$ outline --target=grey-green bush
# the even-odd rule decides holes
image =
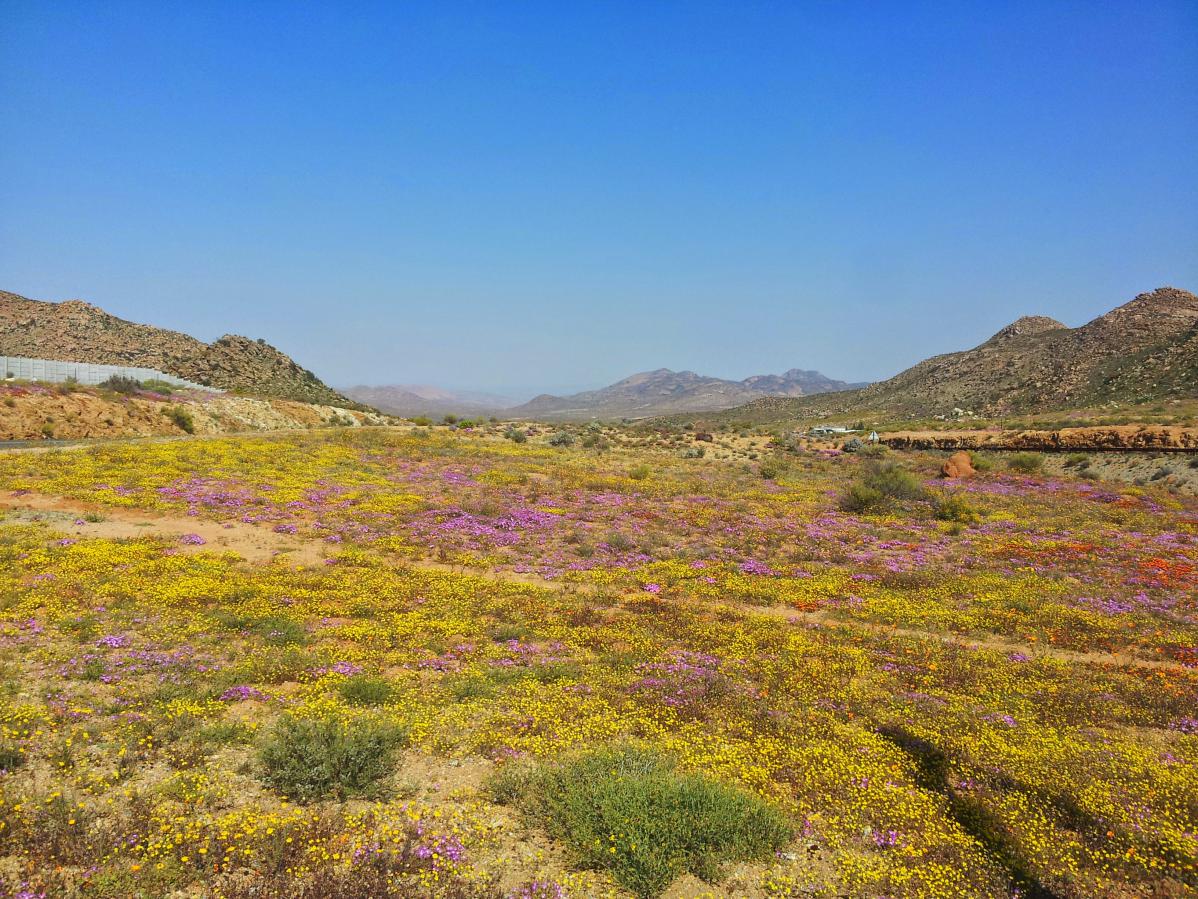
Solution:
[[[381,678],[360,675],[349,678],[339,685],[338,690],[343,699],[351,705],[362,706],[378,706],[386,704],[393,697],[395,690],[391,683]]]
[[[285,716],[278,721],[260,752],[264,781],[288,799],[306,802],[327,798],[343,799],[378,794],[381,780],[390,774],[396,751],[406,742],[406,732],[401,729],[371,721],[344,722],[338,721],[301,719]]]
[[[581,867],[608,872],[620,884],[642,899],[659,896],[677,877],[688,872],[707,881],[717,880],[723,863],[769,858],[793,838],[792,826],[780,809],[734,786],[698,774],[681,772],[670,757],[631,745],[597,750],[560,763],[532,768],[509,767],[490,783],[495,800],[513,805],[568,846]]]
[[[927,489],[918,477],[894,463],[881,464],[873,463],[857,481],[842,495],[840,505],[843,510],[857,513],[887,511],[903,503],[928,499]]]

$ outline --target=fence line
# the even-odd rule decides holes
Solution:
[[[150,368],[64,361],[0,355],[0,372],[6,380],[19,379],[57,383],[72,381],[84,385],[97,385],[114,376],[131,378],[139,381],[158,380],[175,386],[217,392],[223,391]]]

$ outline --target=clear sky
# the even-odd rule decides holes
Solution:
[[[638,370],[667,366],[732,378],[802,366],[847,379],[883,378],[928,355],[974,345],[1020,314],[1049,314],[1073,326],[1163,283],[1198,291],[1198,1],[1182,2],[725,2],[233,3],[0,2],[0,288],[41,299],[86,298],[123,317],[184,330],[208,341],[228,331],[268,339],[333,384],[414,382],[522,393],[601,385]]]

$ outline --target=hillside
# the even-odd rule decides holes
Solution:
[[[215,388],[349,408],[358,404],[334,391],[283,353],[263,341],[228,334],[208,345],[186,334],[120,319],[89,303],[73,300],[55,303],[34,300],[0,290],[0,353],[58,360],[150,367]]]
[[[352,399],[393,415],[406,416],[440,416],[450,413],[466,416],[491,415],[513,405],[513,401],[504,397],[480,392],[464,391],[453,391],[426,385],[360,385],[344,389],[344,393]]]
[[[543,395],[505,412],[509,417],[557,419],[594,419],[639,418],[676,413],[726,409],[768,395],[795,397],[847,388],[853,385],[828,378],[818,372],[793,369],[781,375],[760,375],[737,381],[703,376],[690,371],[675,372],[666,368],[649,372],[639,373],[606,387],[565,397]]]
[[[973,349],[931,357],[887,380],[860,389],[800,399],[766,397],[723,414],[758,421],[875,412],[914,417],[950,414],[955,407],[989,417],[1081,408],[1109,403],[1124,405],[1198,396],[1198,296],[1180,289],[1165,287],[1146,293],[1076,329],[1041,315],[1021,318]]]
[[[188,390],[163,395],[153,391],[138,391],[128,396],[93,387],[0,383],[0,441],[82,440],[105,438],[178,436],[189,433],[209,434],[339,427],[377,426],[391,424],[392,420],[380,413],[283,399],[217,394]]]

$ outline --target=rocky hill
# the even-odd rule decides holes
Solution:
[[[843,390],[853,385],[828,378],[818,372],[793,369],[781,375],[761,375],[735,381],[703,376],[690,371],[675,372],[666,368],[637,374],[604,388],[563,397],[543,395],[505,412],[509,417],[543,419],[597,419],[640,418],[677,413],[725,409],[768,395],[795,397],[832,390]]]
[[[1035,315],[1019,319],[973,349],[932,357],[887,380],[856,390],[794,400],[772,397],[755,401],[725,414],[759,420],[876,412],[923,417],[950,413],[956,408],[990,416],[1082,408],[1112,402],[1131,405],[1164,399],[1198,397],[1198,295],[1166,286],[1142,295],[1080,327],[1070,328],[1050,318]]]
[[[358,407],[356,403],[334,391],[283,353],[263,341],[229,334],[208,345],[186,334],[120,319],[89,303],[73,300],[55,303],[33,300],[0,290],[0,354],[15,355],[79,362],[150,367],[215,388],[343,407]]]

